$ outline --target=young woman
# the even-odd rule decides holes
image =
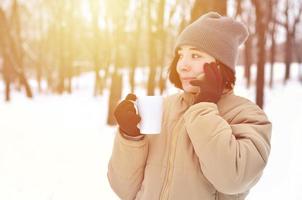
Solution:
[[[234,95],[233,90],[235,82],[235,67],[238,51],[238,46],[244,42],[249,35],[245,26],[229,17],[223,17],[213,11],[202,16],[190,25],[186,27],[178,37],[175,48],[175,56],[170,66],[169,79],[176,87],[181,88],[183,92],[164,98],[164,111],[161,134],[155,135],[142,135],[137,127],[140,117],[136,114],[133,102],[136,98],[135,94],[130,94],[116,107],[115,114],[119,127],[108,169],[108,178],[112,188],[121,199],[142,199],[201,200],[241,200],[245,198],[249,191],[258,181],[267,162],[270,150],[271,124],[264,112],[256,105],[247,99]]]

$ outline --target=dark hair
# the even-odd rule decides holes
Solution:
[[[222,75],[224,84],[226,89],[233,89],[236,80],[235,73],[228,67],[224,64],[217,60],[216,59],[216,63],[220,66],[220,70]],[[179,55],[175,55],[169,67],[168,73],[170,82],[176,86],[177,88],[182,89],[182,84],[181,82],[176,68],[179,57]]]

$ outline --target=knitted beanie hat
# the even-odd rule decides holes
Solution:
[[[247,38],[249,34],[247,29],[245,25],[235,20],[230,17],[222,16],[215,12],[209,12],[199,18],[191,24],[189,25],[181,32],[176,41],[174,52],[177,53],[178,48],[182,45],[188,45],[193,46],[207,53],[215,58],[224,64],[228,67],[235,72],[235,67],[238,57],[238,49],[239,45],[243,43]]]

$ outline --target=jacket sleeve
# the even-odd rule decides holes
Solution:
[[[112,189],[121,199],[134,199],[141,186],[142,181],[143,181],[145,165],[147,157],[148,151],[148,142],[146,137],[139,141],[129,140],[123,137],[119,131],[117,132],[115,139],[112,154],[109,163],[107,176]]]
[[[265,114],[257,105],[250,103],[236,107],[236,112],[235,117],[231,120],[230,124],[220,116],[216,103],[201,102],[192,106],[184,113],[185,126],[194,149],[199,159],[202,172],[218,191],[227,194],[235,194],[244,192],[250,189],[258,181],[267,162],[270,150],[271,123],[268,120]]]

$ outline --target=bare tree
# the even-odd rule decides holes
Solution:
[[[101,33],[99,29],[99,18],[100,6],[100,2],[98,1],[90,0],[89,3],[92,16],[92,31],[94,36],[92,41],[93,47],[92,51],[94,64],[95,81],[94,90],[94,96],[96,96],[99,94],[100,90],[101,78],[99,73],[100,71],[101,62],[100,57],[101,50],[100,47],[101,37]]]
[[[292,62],[293,52],[293,45],[295,41],[296,29],[297,26],[301,19],[302,13],[302,6],[301,2],[299,8],[298,6],[299,11],[295,14],[295,12],[290,12],[295,9],[295,5],[293,1],[285,0],[285,7],[284,11],[285,21],[283,22],[279,20],[276,20],[277,23],[285,28],[286,32],[286,37],[285,48],[284,52],[285,52],[284,56],[286,68],[285,69],[284,84],[286,83],[289,78],[290,80],[290,67]]]
[[[142,24],[143,6],[143,2],[141,1],[137,1],[136,7],[134,12],[132,16],[128,18],[128,24],[133,23],[135,24],[135,28],[132,33],[133,34],[129,35],[129,44],[128,46],[132,53],[129,55],[130,59],[129,81],[131,92],[134,93],[135,87],[135,74],[139,59],[139,55],[141,55],[139,52],[140,47],[139,42],[142,37],[140,37],[140,36],[142,32]]]
[[[150,95],[154,95],[155,85],[155,77],[156,73],[157,61],[158,58],[156,52],[156,48],[157,48],[155,44],[157,44],[156,37],[155,39],[157,29],[156,24],[155,18],[154,20],[151,14],[152,11],[154,6],[154,2],[153,4],[152,1],[148,1],[147,6],[147,10],[148,30],[148,50],[149,56],[148,54],[149,62],[149,72],[147,88],[147,94]]]
[[[73,63],[75,58],[74,59],[75,53],[75,48],[74,44],[75,44],[74,38],[75,34],[75,22],[76,24],[75,17],[75,4],[78,2],[74,0],[70,0],[68,4],[67,13],[66,12],[67,21],[66,19],[68,26],[67,25],[66,36],[66,62],[66,79],[67,85],[65,89],[68,93],[71,93],[72,91],[72,79],[74,71]]]
[[[57,13],[59,21],[61,22],[58,27],[58,32],[57,39],[59,47],[59,74],[59,78],[57,88],[57,92],[61,94],[65,91],[71,93],[72,87],[73,62],[74,56],[74,50],[73,46],[74,42],[73,40],[74,34],[74,7],[75,1],[70,0],[63,3],[59,6]]]
[[[270,10],[269,17],[270,24],[269,25],[269,32],[271,41],[270,52],[270,79],[269,84],[270,88],[273,88],[274,67],[274,65],[276,57],[276,39],[275,41],[276,33],[276,24],[277,26],[276,19],[276,9],[277,1],[275,0],[270,0],[269,3]]]
[[[41,38],[37,45],[37,56],[36,71],[36,78],[38,86],[38,90],[40,94],[42,91],[41,81],[42,81],[43,56],[43,43],[42,36],[43,18],[43,13],[42,6],[43,5],[39,4],[38,19],[38,21],[36,25]]]
[[[249,4],[251,2],[244,2],[240,0],[236,0],[236,7],[235,18],[237,18],[243,22],[245,25],[246,23],[249,32],[249,36],[244,44],[244,48],[243,52],[244,56],[244,76],[246,80],[246,87],[249,88],[251,84],[251,67],[253,63],[254,59],[253,58],[253,50],[255,35],[254,27],[253,10]],[[245,3],[245,5],[242,4]]]
[[[302,40],[298,40],[300,41],[296,41],[295,46],[295,55],[296,55],[299,66],[298,75],[298,79],[302,84],[302,47],[301,49],[302,44]]]
[[[109,107],[107,121],[107,125],[112,125],[116,124],[115,118],[114,118],[113,114],[115,107],[118,103],[121,97],[122,91],[122,82],[123,82],[121,73],[119,72],[124,63],[124,55],[122,55],[122,47],[125,47],[123,42],[125,38],[125,28],[127,16],[126,15],[126,11],[129,6],[129,0],[121,0],[119,1],[108,1],[107,4],[108,8],[113,8],[117,10],[112,10],[112,13],[108,13],[114,25],[114,29],[113,36],[114,40],[113,44],[112,49],[113,54],[112,54],[114,62],[113,65],[114,69],[112,74],[109,99]]]
[[[10,99],[10,84],[12,79],[12,75],[15,74],[17,75],[20,82],[20,84],[24,86],[27,97],[32,98],[33,96],[32,91],[25,75],[23,64],[23,51],[21,33],[21,26],[19,12],[19,6],[17,1],[14,1],[12,5],[11,16],[9,24],[9,18],[7,18],[4,11],[0,8],[0,31],[1,35],[0,40],[0,46],[2,49],[2,53],[4,60],[4,71],[3,71],[6,87],[6,100],[9,101]]]
[[[166,45],[164,27],[164,20],[165,8],[166,0],[163,0],[159,2],[157,9],[158,16],[157,23],[157,32],[156,36],[158,44],[157,49],[158,47],[157,56],[157,66],[161,67],[160,68],[159,79],[155,82],[159,83],[160,93],[162,94],[165,87],[165,83],[163,79],[163,73],[165,60],[165,51]]]
[[[2,72],[5,85],[5,99],[6,101],[10,101],[10,87],[12,71],[12,64],[8,63],[9,62],[8,53],[8,49],[7,51],[8,45],[8,40],[7,33],[8,35],[7,25],[7,21],[5,13],[0,6],[0,55],[2,56],[3,60],[3,68]]]
[[[207,13],[205,12],[213,11],[217,12],[222,15],[226,15],[227,13],[227,1],[225,0],[210,0],[212,1],[206,0],[195,0],[194,4],[191,11],[191,22],[196,20],[197,18],[203,14]]]
[[[55,20],[55,21],[61,22],[55,25],[55,31],[56,47],[55,54],[57,55],[58,61],[58,78],[56,86],[56,91],[60,94],[62,94],[65,90],[66,65],[65,60],[65,53],[66,49],[65,45],[66,45],[64,34],[65,35],[66,21],[65,17],[64,19],[65,8],[66,10],[65,5],[62,1],[55,6],[54,14]]]
[[[169,31],[173,30],[173,28],[172,19],[175,14],[177,6],[180,3],[176,1],[171,7],[168,14],[168,18],[166,27],[165,28],[164,21],[164,4],[162,1],[161,7],[159,12],[161,13],[159,27],[159,32],[158,34],[160,38],[160,42],[162,45],[161,50],[159,55],[160,57],[159,59],[160,71],[159,81],[160,95],[161,93],[162,95],[166,88],[166,74],[164,74],[164,70],[167,62],[166,63],[167,57],[167,52],[169,52],[170,51],[166,48],[170,48],[168,37]]]
[[[253,5],[255,6],[256,18],[256,22],[257,44],[257,75],[256,96],[256,103],[259,107],[263,108],[264,100],[264,84],[265,70],[264,70],[266,59],[266,48],[265,50],[266,42],[266,35],[268,20],[267,11],[268,7],[267,2],[264,2],[260,0],[252,0]]]
[[[23,44],[23,40],[21,36],[21,31],[22,29],[20,19],[20,10],[19,4],[17,0],[14,0],[13,5],[12,3],[11,18],[11,22],[12,24],[11,29],[12,37],[11,37],[14,42],[12,44],[12,49],[14,53],[14,58],[16,62],[19,73],[18,74],[20,82],[24,86],[26,93],[27,97],[32,98],[33,94],[30,86],[26,77],[23,62],[24,55]]]

